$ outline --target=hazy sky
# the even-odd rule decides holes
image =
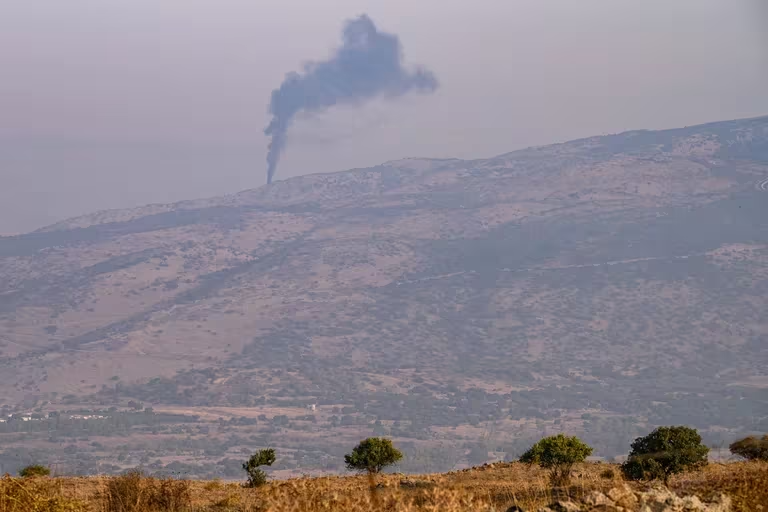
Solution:
[[[442,88],[435,94],[338,110],[298,122],[289,133],[289,144],[276,178],[366,166],[408,156],[485,157],[528,146],[629,129],[675,127],[710,121],[768,114],[768,1],[760,0],[107,0],[0,0],[0,234],[28,231],[63,218],[96,210],[219,195],[264,184],[268,96],[289,71],[298,70],[305,60],[325,58],[338,43],[343,21],[366,12],[382,30],[400,35],[408,62],[426,65],[438,76]]]

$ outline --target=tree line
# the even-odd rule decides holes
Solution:
[[[636,438],[632,444],[628,458],[621,465],[621,470],[627,480],[662,480],[666,485],[672,475],[700,468],[707,464],[709,448],[702,443],[701,436],[695,428],[684,426],[665,426],[657,428],[645,436]],[[567,436],[563,433],[543,438],[532,445],[518,460],[523,463],[538,465],[549,470],[552,485],[558,487],[568,485],[573,465],[585,462],[594,449],[576,436]],[[362,441],[344,456],[345,466],[350,471],[365,472],[374,475],[402,460],[404,455],[388,438],[370,437]],[[274,448],[264,448],[255,453],[241,465],[247,476],[246,487],[259,487],[268,481],[267,473],[261,468],[272,466],[278,458]],[[735,442],[729,446],[731,453],[744,459],[768,461],[768,434],[761,437],[750,436]],[[51,472],[42,465],[33,465],[20,470],[20,477],[47,476]]]

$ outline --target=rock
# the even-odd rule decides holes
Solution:
[[[731,512],[731,500],[723,494],[710,503],[705,503],[695,496],[680,497],[668,489],[664,488],[657,488],[644,492],[634,492],[626,485],[612,489],[606,493],[594,491],[584,498],[580,504],[567,500],[560,500],[538,510],[538,512],[680,512]],[[515,508],[510,508],[508,512],[522,510]]]
[[[632,510],[636,508],[638,503],[638,499],[628,485],[624,484],[624,485],[612,489],[608,491],[608,496],[615,504],[617,506]]]
[[[705,506],[698,497],[694,496],[687,496],[682,499],[683,510],[688,511],[688,510],[695,511],[703,510]]]
[[[435,486],[432,482],[424,480],[419,480],[407,478],[405,479],[401,479],[399,483],[400,487],[423,488]]]
[[[560,501],[550,504],[547,508],[554,512],[581,512],[582,510],[580,505],[570,501]]]
[[[604,505],[607,506],[614,506],[615,504],[614,500],[602,493],[597,491],[593,491],[583,500],[584,504],[593,507]]]
[[[650,512],[677,512],[682,511],[682,500],[669,490],[660,488],[656,488],[639,494],[640,506],[641,511],[646,509]]]
[[[708,504],[705,504],[703,510],[707,512],[731,512],[732,503],[731,498],[726,495],[721,494]]]
[[[730,499],[725,496],[720,496],[716,501],[709,504],[702,503],[698,497],[690,496],[683,498],[679,497],[669,490],[658,488],[650,491],[638,494],[640,509],[641,512],[729,512],[731,508],[731,504]]]

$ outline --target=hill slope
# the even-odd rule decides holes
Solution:
[[[120,404],[131,398],[171,409],[237,408],[237,415],[316,404],[321,426],[307,428],[301,441],[378,431],[416,440],[495,441],[492,450],[547,429],[585,430],[589,437],[617,431],[615,445],[603,454],[624,453],[626,439],[656,423],[689,423],[711,432],[768,429],[768,373],[768,117],[663,131],[639,131],[523,150],[480,161],[405,159],[372,168],[294,178],[232,196],[89,215],[25,235],[0,239],[0,404],[31,406],[38,402]]]

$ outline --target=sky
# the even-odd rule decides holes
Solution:
[[[407,95],[392,101],[379,100],[299,118],[289,130],[287,146],[275,179],[368,166],[409,156],[475,158],[489,157],[520,148],[633,129],[659,129],[768,114],[768,2],[761,0],[547,0],[66,0],[0,0],[0,234],[24,233],[62,219],[98,210],[221,195],[265,184],[269,96],[289,71],[298,71],[306,61],[325,59],[339,43],[344,21],[365,13],[384,31],[399,35],[408,63],[424,65],[437,75],[441,87],[432,95]]]

